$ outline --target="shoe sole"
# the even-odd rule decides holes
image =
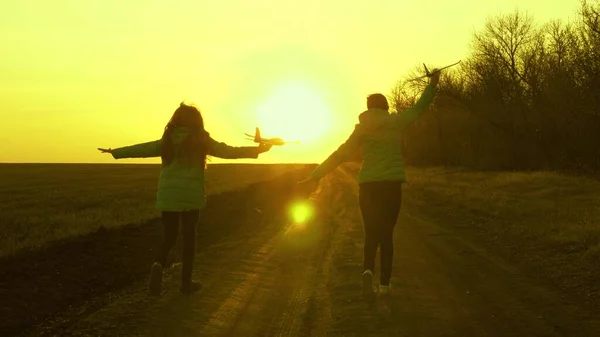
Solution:
[[[160,294],[162,290],[162,269],[160,265],[158,264],[153,264],[151,268],[151,273],[150,277],[149,288],[150,294],[155,296],[160,295]]]
[[[367,273],[362,275],[362,291],[363,295],[369,295],[373,294],[373,290],[372,283],[373,276],[371,274]]]

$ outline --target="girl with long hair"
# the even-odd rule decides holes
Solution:
[[[362,280],[363,294],[373,295],[372,279],[375,268],[376,251],[380,248],[380,258],[381,270],[379,288],[379,295],[388,295],[390,291],[390,282],[394,250],[393,241],[394,230],[401,207],[402,185],[406,180],[405,165],[401,149],[402,131],[421,116],[433,102],[440,76],[440,72],[436,68],[430,75],[430,81],[424,90],[419,100],[411,107],[399,113],[390,113],[388,102],[385,96],[379,93],[367,96],[367,110],[359,115],[359,123],[345,142],[315,169],[309,177],[300,183],[316,183],[342,163],[355,159],[360,154],[362,165],[358,175],[359,191],[359,204],[363,221],[365,238],[364,245]]]
[[[174,113],[165,128],[161,139],[149,142],[113,149],[98,148],[102,153],[111,153],[114,159],[161,157],[162,165],[158,183],[156,207],[161,212],[164,231],[164,239],[157,252],[151,271],[149,286],[151,295],[159,295],[162,289],[162,272],[166,264],[169,253],[176,243],[180,225],[183,239],[182,268],[180,293],[191,294],[201,289],[202,284],[192,280],[192,276],[196,239],[196,227],[201,211],[205,205],[205,172],[207,156],[211,156],[228,159],[249,158],[258,158],[259,154],[269,151],[272,145],[260,144],[255,147],[234,147],[214,140],[205,129],[202,115],[196,107],[181,103]]]

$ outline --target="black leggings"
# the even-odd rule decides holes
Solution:
[[[400,211],[402,191],[402,182],[396,181],[379,181],[360,184],[359,193],[359,202],[363,220],[365,237],[364,248],[364,270],[370,270],[374,273],[375,265],[375,258],[378,247],[380,246],[381,275],[380,280],[380,285],[389,285],[391,274],[394,248],[393,247],[393,232]]]
[[[166,266],[169,253],[176,243],[179,232],[180,222],[183,241],[182,264],[182,282],[185,283],[191,281],[196,242],[196,227],[199,217],[200,210],[191,210],[193,211],[173,212],[162,212],[162,218],[164,229],[164,239],[158,250],[156,258],[156,262],[160,262],[164,268]]]

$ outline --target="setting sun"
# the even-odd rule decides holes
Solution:
[[[304,142],[314,140],[318,138],[326,132],[331,126],[331,114],[330,109],[322,97],[317,90],[313,90],[308,83],[302,82],[288,82],[275,89],[257,109],[257,118],[259,126],[264,133],[264,137],[280,137],[287,141],[299,141]]]
[[[377,2],[317,1],[292,2],[243,0],[230,2],[183,1],[30,1],[1,1],[0,42],[3,47],[0,65],[0,141],[0,162],[113,163],[113,158],[97,155],[98,146],[124,146],[159,138],[176,105],[185,100],[201,108],[208,132],[220,141],[232,145],[253,145],[243,137],[259,126],[263,137],[302,142],[297,145],[277,147],[261,158],[235,161],[259,163],[302,162],[321,162],[348,137],[365,105],[365,97],[372,92],[390,93],[399,79],[424,62],[436,66],[466,58],[474,31],[483,27],[488,16],[511,11],[516,7],[535,14],[536,21],[543,22],[553,19],[568,19],[578,7],[578,0],[556,2],[507,0],[492,3],[472,0],[445,2],[401,1],[386,0]],[[161,163],[160,158],[131,158],[127,163]],[[215,157],[213,163],[229,162]],[[423,29],[414,35],[416,25]]]

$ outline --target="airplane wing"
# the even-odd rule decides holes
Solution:
[[[424,65],[423,63],[426,74],[422,76],[407,80],[409,81],[413,81],[428,77],[430,77],[433,73],[430,73],[428,69],[425,64]],[[459,61],[454,63],[450,65],[445,66],[437,69],[434,73],[435,73],[439,72],[444,69],[454,66],[460,63],[461,61],[460,59]]]
[[[260,134],[260,130],[257,126],[255,129],[255,135],[252,135],[248,133],[243,133],[246,137],[246,139],[252,141],[256,143],[260,143],[274,145],[281,145],[294,143],[299,145],[300,141],[291,142],[287,142],[280,138],[262,138]]]

